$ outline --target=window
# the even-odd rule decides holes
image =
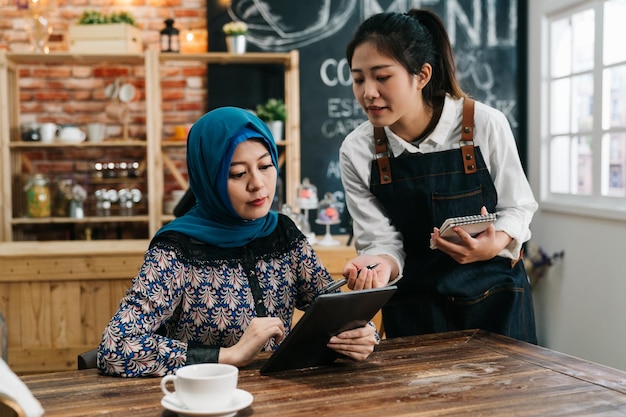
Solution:
[[[548,104],[547,144],[544,148],[548,165],[546,185],[549,191],[545,194],[548,200],[583,206],[596,207],[601,206],[626,212],[626,121],[626,50],[623,25],[626,20],[626,0],[589,0],[569,9],[548,17]]]

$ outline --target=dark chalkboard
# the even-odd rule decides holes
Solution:
[[[207,25],[209,29],[209,51],[226,50],[221,26],[229,20],[243,20],[249,25],[248,51],[286,51],[297,48],[300,52],[302,177],[307,177],[317,186],[320,197],[327,192],[333,192],[340,202],[344,201],[338,162],[338,150],[345,136],[366,118],[352,94],[350,72],[345,59],[345,48],[358,24],[370,15],[383,11],[406,11],[411,7],[420,5],[437,13],[446,23],[457,60],[457,75],[464,90],[476,99],[503,111],[511,123],[524,163],[526,154],[525,103],[525,48],[518,42],[525,39],[526,9],[515,0],[442,0],[435,2],[385,0],[309,0],[305,2],[289,0],[232,0],[228,7],[218,0],[207,0]],[[209,108],[230,104],[252,107],[266,98],[282,95],[282,71],[270,68],[217,68],[209,67]],[[251,80],[246,84],[240,83],[236,89],[225,88],[233,84],[218,81],[223,75]],[[344,213],[342,223],[337,231],[344,231],[349,224],[348,214]],[[324,232],[320,225],[316,232]],[[222,71],[217,78],[215,71]]]

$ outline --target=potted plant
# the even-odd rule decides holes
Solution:
[[[138,26],[133,16],[128,12],[123,11],[119,12],[115,12],[109,15],[106,15],[98,11],[92,10],[85,10],[81,16],[78,21],[78,25],[99,24],[126,23],[132,26]]]
[[[256,113],[259,118],[267,123],[270,130],[276,141],[283,139],[283,129],[286,118],[286,109],[284,101],[282,99],[270,98],[267,102],[256,106]]]
[[[135,19],[129,12],[123,11],[106,14],[93,10],[86,10],[79,18],[76,24],[69,26],[70,52],[81,53],[86,53],[97,51],[100,53],[139,53],[143,52],[143,47],[140,30]]]
[[[226,36],[226,40],[227,48],[229,52],[234,53],[241,54],[246,52],[246,35],[248,31],[248,27],[246,23],[242,21],[232,21],[223,25],[222,30]]]

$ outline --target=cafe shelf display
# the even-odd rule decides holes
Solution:
[[[161,70],[189,61],[210,65],[236,65],[280,64],[284,69],[284,102],[288,115],[283,138],[278,138],[280,170],[284,172],[284,202],[296,208],[296,192],[300,179],[299,84],[298,52],[233,54],[220,52],[174,54],[148,50],[142,53],[105,54],[53,52],[46,54],[0,51],[0,200],[3,210],[0,222],[0,241],[88,239],[92,238],[145,239],[151,236],[164,224],[173,218],[167,202],[174,197],[165,192],[164,177],[166,169],[171,173],[179,189],[184,190],[188,187],[186,178],[168,156],[169,150],[184,149],[186,141],[167,137],[163,130]],[[26,66],[47,67],[65,65],[133,65],[144,70],[141,82],[145,84],[145,113],[145,137],[135,137],[129,134],[124,114],[114,120],[124,125],[123,133],[94,142],[84,135],[88,126],[78,124],[65,132],[65,140],[60,140],[58,129],[53,140],[42,140],[43,125],[52,123],[39,123],[20,119],[20,68]],[[50,191],[51,212],[49,216],[28,216],[25,187],[38,175],[44,176]],[[132,83],[116,81],[115,85],[106,85],[107,113],[122,112],[129,100],[125,98],[132,89]],[[39,172],[35,161],[41,155],[64,154],[71,151],[74,166],[64,172]],[[73,199],[61,200],[60,195],[71,179],[71,185],[83,187],[87,194],[81,210],[71,212],[55,206],[55,201],[70,204]],[[102,236],[92,236],[96,229],[103,229]]]

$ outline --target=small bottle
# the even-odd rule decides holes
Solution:
[[[45,176],[41,174],[37,174],[25,185],[26,197],[26,207],[27,217],[36,218],[51,217],[51,199],[49,183]]]

